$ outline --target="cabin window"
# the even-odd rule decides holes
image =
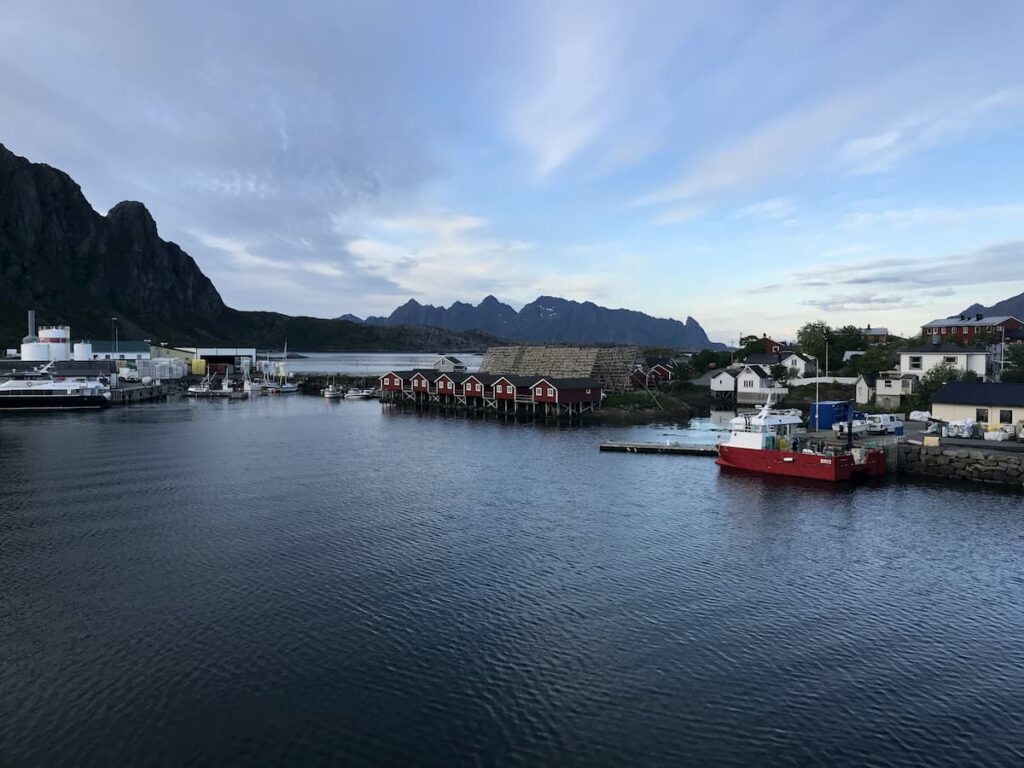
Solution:
[[[1000,411],[999,423],[1004,424],[1012,424],[1013,420],[1013,414],[1012,410],[1006,409]]]
[[[590,395],[591,393],[591,388],[590,390],[589,388],[585,390],[585,394]]]
[[[943,363],[956,365],[957,361],[957,357],[953,356],[945,356],[943,359]]]
[[[390,379],[387,377],[386,376],[383,380],[384,385],[390,385]]]
[[[539,387],[538,386],[535,390],[535,395],[540,396],[544,395],[543,394],[543,388]]]
[[[922,370],[922,356],[909,356],[909,368],[912,370]]]
[[[547,396],[552,397],[550,396],[554,396],[554,392],[553,388],[548,387],[550,388],[547,388]]]
[[[754,383],[753,381],[748,379],[743,381],[743,386],[746,388],[752,388],[754,387]]]
[[[942,328],[941,329],[941,334],[944,335],[947,333],[947,329],[944,327]]]
[[[497,393],[502,393],[504,392],[503,385],[499,384],[497,384],[495,388]]]
[[[988,423],[989,411],[987,408],[980,408],[976,410],[976,421],[980,423]]]

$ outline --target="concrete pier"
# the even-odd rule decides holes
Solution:
[[[111,389],[111,405],[125,405],[135,403],[159,400],[166,397],[166,392],[164,385],[148,384],[127,384]]]

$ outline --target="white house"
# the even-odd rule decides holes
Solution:
[[[724,368],[711,377],[711,395],[713,399],[720,400],[727,400],[731,402],[736,393],[736,378],[739,374],[740,369],[736,368]]]
[[[433,367],[436,371],[449,373],[464,372],[467,370],[467,366],[459,359],[451,355],[444,355],[434,362]]]
[[[887,372],[878,375],[875,385],[875,403],[881,407],[896,408],[900,406],[902,397],[913,394],[918,380],[918,376],[908,373],[903,374]]]
[[[877,379],[878,377],[874,374],[863,374],[857,377],[855,388],[855,399],[858,404],[867,404],[872,402],[874,398]]]
[[[789,370],[790,378],[804,378],[815,375],[817,371],[817,364],[815,358],[801,353],[789,351],[783,351],[780,355],[780,364],[786,366]]]
[[[710,380],[710,388],[713,393],[726,393],[733,394],[736,390],[736,381],[739,371],[738,369],[722,369],[713,375]]]
[[[788,388],[776,386],[768,369],[760,365],[745,365],[736,378],[736,384],[737,402],[750,403],[763,403],[770,395],[775,402],[788,393]]]
[[[982,379],[986,376],[990,352],[976,347],[964,347],[953,344],[932,344],[921,347],[909,348],[900,350],[900,372],[920,377],[935,367],[946,364],[960,371],[972,371]]]

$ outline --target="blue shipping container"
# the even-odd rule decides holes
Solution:
[[[808,423],[809,430],[830,430],[836,422],[844,422],[848,420],[854,408],[853,401],[823,401],[810,404],[810,417]]]

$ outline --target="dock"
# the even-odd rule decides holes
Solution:
[[[111,389],[111,405],[124,405],[141,402],[145,402],[163,399],[166,395],[165,386],[157,384],[142,384],[130,383]]]
[[[692,456],[717,457],[717,448],[713,445],[707,445],[676,443],[621,442],[615,441],[607,441],[599,444],[599,451],[604,452],[683,455]]]

